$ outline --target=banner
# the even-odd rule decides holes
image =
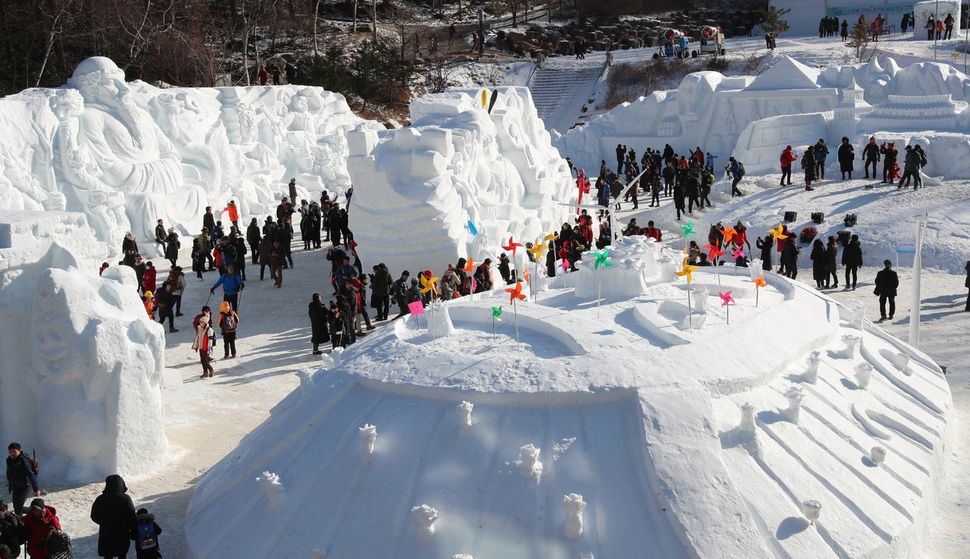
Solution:
[[[909,1],[909,3],[887,4],[878,4],[851,6],[830,6],[827,10],[827,16],[831,17],[835,16],[858,19],[858,15],[865,14],[867,22],[871,23],[873,17],[881,14],[885,17],[892,15],[901,15],[905,13],[913,11],[914,3]],[[856,21],[850,21],[853,25]]]
[[[908,239],[896,239],[896,253],[916,253],[916,238],[910,238]]]

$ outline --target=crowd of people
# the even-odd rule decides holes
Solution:
[[[892,141],[877,144],[875,136],[871,136],[868,143],[862,148],[860,157],[864,162],[865,179],[870,179],[870,166],[872,179],[879,178],[878,171],[879,162],[882,161],[882,183],[895,184],[898,178],[898,189],[907,188],[912,184],[914,191],[922,186],[920,170],[928,164],[926,153],[919,144],[905,146],[902,173],[898,161],[899,153]],[[802,156],[800,163],[804,173],[805,189],[809,191],[814,190],[811,183],[825,179],[826,158],[830,152],[824,139],[820,138],[816,144],[807,146]],[[836,153],[842,180],[851,179],[855,164],[855,148],[851,144],[848,137],[843,137]],[[788,145],[782,152],[779,159],[781,170],[781,186],[791,185],[792,164],[799,159],[794,155],[792,146]]]

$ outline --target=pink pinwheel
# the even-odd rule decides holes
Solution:
[[[740,247],[732,249],[732,253],[735,260],[739,259],[740,258],[745,258],[745,254],[744,253]]]
[[[517,247],[522,247],[523,245],[519,243],[515,243],[512,236],[510,236],[509,242],[508,246],[504,246],[502,247],[504,250],[511,251],[513,257],[515,256]]]
[[[731,296],[733,290],[726,293],[718,293],[722,301],[722,307],[731,304],[736,304],[735,300]]]
[[[568,259],[563,258],[565,259],[561,259],[561,262],[557,265],[565,272],[569,266],[569,262]]]

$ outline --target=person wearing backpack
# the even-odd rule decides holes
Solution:
[[[115,474],[107,476],[102,494],[95,499],[91,511],[90,518],[99,526],[98,547],[98,555],[105,558],[126,557],[131,544],[130,531],[135,522],[135,510],[131,498],[126,494],[128,489],[123,479],[120,475]]]
[[[224,301],[220,306],[220,313],[217,319],[217,325],[220,327],[224,344],[224,359],[236,358],[236,349],[235,345],[236,335],[236,330],[239,320],[238,315],[231,308],[229,302]]]
[[[207,306],[203,306],[200,314],[194,318],[193,325],[196,330],[196,334],[191,349],[199,351],[203,372],[200,378],[207,378],[212,377],[214,372],[211,362],[210,350],[215,340],[215,334],[210,325],[211,317],[211,309]]]
[[[31,559],[46,559],[51,556],[46,544],[49,536],[53,530],[61,531],[61,526],[54,507],[46,506],[42,498],[36,498],[31,501],[30,509],[22,518],[27,541],[27,552]]]
[[[135,525],[131,528],[130,535],[131,539],[135,541],[136,559],[159,559],[162,557],[159,547],[158,537],[163,531],[155,521],[155,517],[144,508],[140,508],[135,513]]]
[[[737,187],[738,184],[746,173],[746,172],[742,163],[737,161],[733,156],[729,158],[729,163],[725,168],[728,174],[733,177],[731,188],[732,188],[731,197],[739,196],[743,196],[743,194]]]
[[[24,528],[20,517],[9,510],[6,501],[0,500],[0,545],[4,545],[8,548],[11,557],[19,557],[23,542],[22,535]]]
[[[30,457],[23,453],[21,445],[15,441],[8,445],[8,457],[6,461],[6,474],[8,489],[13,495],[14,513],[20,517],[23,513],[23,506],[26,499],[28,490],[32,489],[35,497],[40,497],[41,493],[37,480],[37,469],[36,464]]]

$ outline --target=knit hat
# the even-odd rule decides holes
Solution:
[[[40,498],[36,498],[31,501],[30,508],[31,510],[36,509],[42,512],[44,511],[46,506],[44,500]]]

